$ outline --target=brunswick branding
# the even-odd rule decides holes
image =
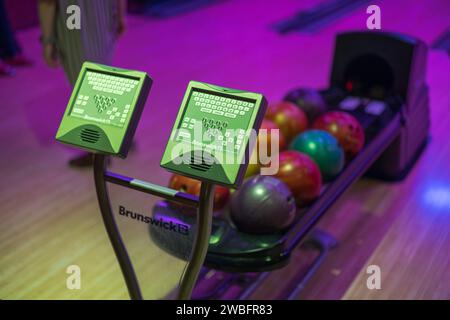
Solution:
[[[149,224],[154,227],[158,227],[169,231],[178,233],[182,235],[189,235],[189,231],[190,227],[187,225],[170,220],[166,220],[161,218],[159,219],[155,219],[151,217],[135,212],[128,210],[123,206],[119,205],[119,214],[133,219],[139,221]]]

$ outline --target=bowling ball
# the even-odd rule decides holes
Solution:
[[[151,217],[157,224],[148,223],[148,229],[151,241],[161,249],[167,253],[184,260],[189,260],[197,231],[196,215],[187,215],[180,212],[179,208],[175,208],[166,201],[158,201],[153,207]],[[219,218],[213,219],[212,224],[211,236],[209,242],[210,245],[220,245],[223,240],[223,235],[226,234],[229,227],[229,222]]]
[[[266,113],[265,118],[270,120],[278,126],[284,137],[287,143],[288,143],[298,134],[306,130],[308,126],[308,120],[304,112],[298,108],[295,104],[287,101],[283,101],[275,104],[270,105]]]
[[[322,96],[318,91],[314,89],[304,88],[299,88],[291,91],[286,95],[284,100],[289,101],[293,103],[305,113],[308,119],[309,123],[313,123],[316,118],[327,111],[327,106],[325,101]]]
[[[283,134],[280,129],[273,121],[266,119],[264,119],[261,124],[258,136],[258,141],[257,145],[259,150],[265,141],[266,145],[267,151],[267,155],[271,156],[270,155],[272,154],[271,150],[272,142],[271,144],[273,130],[279,130],[278,133],[279,137],[278,138],[278,151],[280,151],[286,148],[286,141]],[[265,140],[264,138],[262,132],[261,134],[261,129],[267,130],[264,132],[265,136]]]
[[[304,206],[308,204],[320,195],[322,179],[319,167],[317,165],[308,155],[295,151],[282,151],[279,156],[279,171],[273,176],[282,181],[287,185],[294,196],[298,206]]]
[[[336,138],[326,131],[320,130],[308,130],[296,137],[290,144],[290,149],[298,151],[308,155],[316,162],[319,167],[323,177],[326,180],[330,180],[338,174],[343,169],[344,163],[344,153]]]
[[[259,175],[247,179],[240,188],[233,195],[231,199],[231,209],[230,214],[233,221],[236,226],[240,231],[255,234],[267,234],[279,232],[290,226],[295,219],[296,209],[294,197],[286,184],[279,180],[270,176],[263,176]]]
[[[351,158],[357,155],[364,145],[365,138],[364,131],[357,119],[348,113],[340,111],[334,111],[325,113],[314,122],[313,127],[316,129],[324,130],[330,133],[338,140],[344,151],[347,158]]]
[[[260,165],[258,159],[258,153],[256,148],[254,148],[245,174],[245,178],[248,178],[252,176],[256,175],[260,173]]]
[[[194,179],[184,176],[176,174],[173,174],[169,182],[169,187],[176,190],[193,195],[198,196],[200,195],[201,183],[199,180]],[[225,206],[228,201],[230,194],[230,192],[228,188],[221,186],[215,186],[214,203],[214,211],[220,210]],[[189,214],[195,214],[196,210],[195,209],[183,206],[183,207],[187,208],[182,212]],[[175,204],[172,201],[171,204]]]
[[[262,164],[259,158],[259,154],[265,155],[269,157],[272,155],[272,138],[273,130],[278,130],[278,152],[286,148],[286,142],[282,133],[276,125],[276,124],[271,121],[265,118],[262,122],[260,129],[265,129],[266,131],[262,133],[259,131],[257,142],[257,144],[254,148],[252,154],[250,158],[249,164],[245,174],[245,178],[255,175],[260,173],[261,166],[268,166],[271,164]],[[264,145],[265,149],[261,149]],[[265,135],[265,137],[262,136]]]

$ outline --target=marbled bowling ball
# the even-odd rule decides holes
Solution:
[[[309,130],[297,136],[291,143],[290,146],[290,150],[295,150],[308,155],[319,167],[323,178],[328,181],[334,178],[343,169],[345,161],[344,156],[344,152],[336,138],[335,138],[328,132],[321,130]]]
[[[199,196],[201,187],[201,181],[191,178],[177,174],[173,174],[169,182],[169,188],[182,192],[197,196]],[[228,188],[221,186],[215,186],[214,205],[214,211],[220,210],[226,205],[228,201],[230,196],[230,192]],[[171,205],[174,205],[178,207],[183,207],[182,212],[188,214],[196,214],[196,209],[185,206],[182,206],[171,202]]]
[[[322,179],[319,167],[308,155],[295,151],[282,151],[279,156],[279,171],[273,176],[276,178],[284,182],[293,194],[295,198],[297,205],[301,207],[305,206],[309,204],[320,195]]]
[[[317,90],[308,88],[299,88],[291,91],[285,96],[285,100],[293,103],[305,113],[308,119],[309,123],[313,123],[315,119],[327,111],[327,104],[322,96]]]
[[[269,166],[271,163],[262,163],[260,156],[262,153],[263,157],[270,157],[276,153],[278,153],[286,148],[286,141],[281,131],[275,123],[268,119],[264,119],[261,124],[258,136],[257,143],[252,152],[248,166],[245,174],[245,178],[255,175],[260,173],[260,168],[263,166]],[[272,150],[272,143],[277,145],[277,149]],[[276,132],[278,134],[277,143],[274,139]],[[263,159],[263,162],[267,162],[268,159]],[[262,128],[266,131],[261,131]],[[278,132],[273,131],[278,129]]]
[[[347,158],[352,158],[357,155],[364,146],[365,136],[363,128],[357,119],[349,113],[340,111],[331,111],[333,112],[328,112],[316,119],[313,125],[313,128],[327,131],[337,139],[345,152]]]
[[[258,152],[256,147],[255,147],[250,157],[248,166],[247,167],[245,175],[245,178],[248,178],[252,176],[257,175],[260,173],[260,165],[258,157]]]
[[[276,124],[282,133],[287,143],[298,134],[306,130],[308,126],[308,120],[304,112],[291,102],[283,101],[278,103],[272,104],[268,107],[265,118],[271,121]]]
[[[271,155],[272,153],[272,137],[274,137],[277,129],[278,131],[278,152],[284,150],[286,147],[286,140],[283,134],[278,126],[272,121],[268,119],[264,119],[261,125],[258,136],[258,140],[257,147],[258,145],[258,150],[264,146],[265,142],[265,147],[268,152],[266,154]],[[260,130],[263,129],[263,131]]]

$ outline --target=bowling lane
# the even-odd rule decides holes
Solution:
[[[450,299],[450,292],[448,286],[450,282],[450,258],[448,254],[450,243],[449,229],[450,223],[450,174],[447,168],[450,157],[450,147],[446,140],[450,121],[448,110],[450,95],[448,90],[450,61],[445,53],[433,51],[430,55],[429,63],[428,82],[430,86],[430,94],[432,122],[430,143],[410,176],[400,186],[396,187],[396,205],[391,210],[398,210],[398,218],[383,238],[382,242],[368,259],[344,296],[345,299]],[[365,284],[367,277],[365,270],[367,265],[376,264],[380,266],[383,274],[382,290],[368,290]]]

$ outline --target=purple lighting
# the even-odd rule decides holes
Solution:
[[[439,209],[437,210],[448,209],[450,213],[450,186],[446,185],[433,185],[426,189],[423,195],[423,200],[426,205],[434,209]]]

